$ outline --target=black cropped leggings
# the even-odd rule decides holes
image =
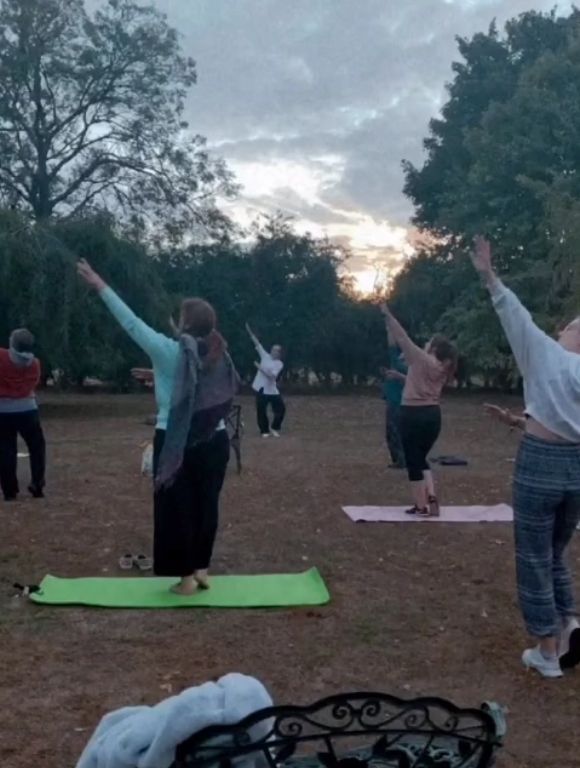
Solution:
[[[441,411],[439,406],[402,406],[400,420],[400,431],[409,479],[412,483],[423,480],[423,472],[429,470],[428,456],[439,436],[441,429]]]

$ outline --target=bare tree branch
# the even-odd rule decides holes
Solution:
[[[210,158],[200,137],[184,140],[182,116],[185,93],[196,80],[194,62],[182,56],[177,35],[154,8],[142,6],[132,0],[117,0],[102,7],[89,19],[81,0],[27,0],[25,6],[18,0],[0,0],[0,24],[0,138],[4,156],[1,163],[15,175],[0,172],[0,187],[15,195],[11,186],[18,185],[20,196],[35,217],[76,215],[88,207],[114,208],[119,215],[133,216],[135,210],[157,222],[174,222],[177,230],[221,220],[215,205],[215,195],[233,193],[231,177],[221,162]]]

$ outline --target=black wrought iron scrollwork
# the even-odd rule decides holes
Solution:
[[[282,717],[276,723],[272,731],[272,735],[286,736],[301,737],[304,731],[305,722],[293,717],[292,718]]]
[[[246,730],[242,729],[232,734],[233,738],[232,740],[236,748],[237,747],[244,747],[250,745],[252,742],[252,738],[250,732]]]
[[[337,701],[332,707],[332,715],[337,727],[343,727],[348,724],[352,723],[355,718],[357,713],[355,707],[348,701]]]
[[[443,730],[452,731],[456,730],[459,725],[459,717],[455,714],[451,714],[445,721],[441,726]]]
[[[360,720],[361,724],[367,724],[370,726],[380,715],[383,710],[383,706],[379,700],[370,699],[369,701],[364,702],[360,708]]]
[[[456,768],[483,768],[491,765],[505,731],[505,722],[495,714],[502,713],[500,708],[489,705],[481,709],[461,709],[442,699],[424,698],[407,701],[384,694],[356,693],[330,697],[308,707],[291,706],[273,707],[254,714],[236,725],[211,727],[187,740],[178,749],[174,768],[221,768],[242,763],[245,768],[315,768]]]
[[[282,746],[279,751],[277,751],[275,755],[275,759],[277,764],[281,765],[285,763],[294,756],[296,749],[296,744],[290,740],[289,742]]]
[[[424,727],[429,721],[429,715],[426,707],[419,706],[415,706],[410,712],[406,713],[403,719],[406,728],[411,729],[416,729]]]

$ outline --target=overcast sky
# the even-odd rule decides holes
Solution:
[[[358,254],[352,270],[365,272],[359,279],[368,283],[375,269],[408,250],[409,224],[412,208],[402,193],[401,159],[421,163],[422,145],[429,119],[436,114],[445,97],[444,86],[451,77],[451,62],[457,58],[455,35],[468,36],[487,29],[494,16],[500,23],[528,9],[551,10],[555,0],[154,0],[183,35],[183,49],[197,60],[198,82],[188,97],[187,116],[194,131],[204,134],[237,175],[244,189],[232,212],[243,223],[259,211],[282,210],[297,217],[300,228],[342,239],[350,244]],[[561,2],[558,8],[567,13],[571,3]]]

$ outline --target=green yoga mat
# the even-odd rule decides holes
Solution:
[[[171,593],[168,588],[177,579],[152,577],[130,578],[87,578],[69,579],[46,576],[40,586],[40,591],[30,595],[30,599],[36,603],[48,605],[81,605],[112,608],[263,608],[322,605],[328,603],[330,598],[327,588],[318,570],[314,568],[301,574],[257,575],[228,575],[211,577],[211,590],[201,591],[190,597],[180,597]]]

